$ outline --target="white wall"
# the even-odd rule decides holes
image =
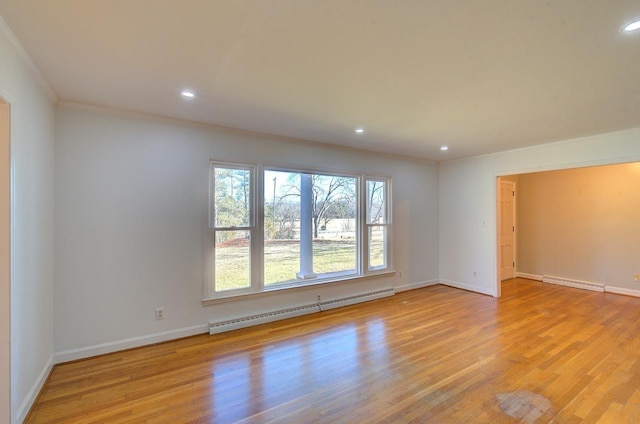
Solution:
[[[54,112],[52,103],[38,85],[14,48],[4,22],[0,18],[0,95],[11,104],[11,140],[14,160],[13,261],[11,288],[11,410],[14,421],[22,421],[51,365],[53,357],[53,170]],[[6,414],[0,418],[0,422],[9,422]]]
[[[440,280],[450,285],[492,295],[498,295],[496,245],[496,176],[548,170],[636,161],[640,160],[640,128],[604,134],[461,160],[439,163],[439,200]]]
[[[56,192],[55,343],[61,359],[80,357],[125,346],[128,338],[134,344],[140,341],[205,331],[207,321],[225,319],[314,302],[318,294],[326,298],[391,286],[401,286],[438,279],[437,164],[333,147],[327,145],[298,142],[163,119],[72,105],[59,105],[56,117]],[[207,225],[208,159],[278,165],[286,165],[393,176],[395,266],[403,275],[329,285],[212,306],[202,306],[205,263],[209,234]],[[156,321],[153,310],[158,307],[165,307],[165,320]]]

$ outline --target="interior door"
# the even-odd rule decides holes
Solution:
[[[500,233],[499,240],[500,246],[501,268],[500,277],[501,281],[515,277],[515,197],[516,187],[515,182],[509,181],[500,181]]]

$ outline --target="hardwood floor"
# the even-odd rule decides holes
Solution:
[[[503,283],[503,297],[497,299],[443,286],[435,286],[398,294],[394,297],[214,336],[203,335],[57,366],[26,421],[30,423],[265,423],[390,423],[394,422],[475,423],[551,422],[560,423],[640,423],[640,299],[555,286],[518,278]]]

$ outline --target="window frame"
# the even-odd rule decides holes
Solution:
[[[262,274],[262,282],[263,291],[267,291],[311,285],[338,281],[355,278],[362,276],[361,259],[362,244],[361,227],[358,223],[361,213],[361,183],[363,176],[350,173],[344,173],[333,170],[329,171],[325,171],[316,169],[308,170],[302,170],[297,168],[273,167],[265,165],[261,167],[261,178],[264,179],[266,171],[299,174],[304,174],[337,177],[351,178],[355,179],[356,203],[356,209],[355,214],[356,218],[355,241],[356,246],[355,259],[355,268],[352,273],[351,270],[338,271],[319,274],[314,278],[291,280],[268,284],[264,279],[264,267]],[[264,237],[264,216],[262,222],[262,236]],[[261,187],[262,195],[264,196],[265,184]],[[264,213],[264,198],[262,200],[262,209]],[[264,260],[264,250],[262,257]],[[263,249],[264,247],[264,239],[263,240]]]
[[[391,197],[390,189],[392,180],[388,177],[379,177],[365,176],[362,189],[363,197],[362,202],[364,211],[363,224],[363,231],[364,235],[363,250],[366,256],[362,264],[366,273],[373,273],[387,270],[391,268],[392,260],[391,254],[392,238],[392,218]],[[370,181],[383,183],[384,191],[384,223],[369,223],[368,196],[368,184]],[[383,243],[384,260],[384,264],[380,266],[370,266],[370,242],[369,238],[370,230],[375,227],[385,228],[385,239]]]
[[[256,165],[235,163],[216,161],[210,161],[209,174],[209,212],[208,216],[209,238],[210,243],[208,255],[208,266],[207,287],[206,294],[208,298],[229,297],[255,292],[257,288],[255,274],[255,263],[254,245],[256,244],[257,226],[258,221],[257,212],[256,186],[258,173]],[[222,226],[218,227],[215,221],[215,168],[225,169],[244,170],[249,171],[250,176],[249,183],[250,187],[249,192],[249,223],[245,226],[232,226],[226,227]],[[215,269],[216,241],[216,233],[226,231],[247,231],[249,235],[249,286],[239,288],[223,290],[217,290],[215,282],[216,273]]]
[[[203,304],[213,304],[217,301],[232,300],[241,296],[253,296],[323,284],[332,284],[379,276],[393,275],[392,232],[391,177],[355,173],[329,169],[302,168],[294,166],[273,166],[262,164],[256,164],[229,162],[211,159],[209,167],[209,191],[208,195],[209,213],[208,219],[209,241],[206,282]],[[264,193],[265,187],[265,175],[267,171],[322,175],[340,177],[355,178],[356,204],[356,267],[355,272],[344,271],[321,274],[316,278],[295,280],[265,285],[264,265],[265,217]],[[215,168],[250,170],[250,200],[249,227],[215,227],[215,172]],[[250,279],[250,286],[236,289],[215,290],[215,241],[216,231],[249,231],[250,239],[249,249]],[[385,183],[385,212],[386,222],[382,224],[368,224],[367,219],[367,181],[380,181]],[[387,238],[385,244],[386,262],[384,267],[369,268],[369,229],[373,226],[384,226],[387,230]]]

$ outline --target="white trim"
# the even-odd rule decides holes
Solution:
[[[412,290],[439,284],[440,279],[431,279],[424,281],[411,283],[398,286],[394,286],[396,293]]]
[[[636,297],[640,297],[640,290],[633,289],[629,289],[618,287],[605,285],[604,290],[606,291],[605,292],[623,295],[631,296]]]
[[[527,273],[521,272],[516,272],[516,277],[519,278],[523,278],[532,280],[541,281],[543,280],[543,276],[541,275]]]
[[[5,40],[8,46],[15,52],[26,69],[31,78],[35,81],[36,85],[41,88],[47,98],[52,102],[57,102],[58,98],[54,91],[45,79],[33,60],[26,50],[19,41],[5,20],[0,15],[0,39]]]
[[[96,356],[119,351],[162,342],[200,334],[204,334],[208,332],[208,324],[202,324],[193,326],[136,337],[110,342],[59,352],[55,353],[55,364]]]
[[[444,279],[440,279],[439,282],[440,284],[456,288],[474,292],[491,296],[497,297],[496,293],[490,291],[485,287],[478,286],[450,280]]]
[[[9,404],[9,409],[8,414],[10,422],[15,422],[15,390],[17,377],[14,368],[14,324],[16,320],[14,307],[15,303],[14,277],[15,273],[15,178],[15,145],[14,147],[15,131],[14,119],[15,113],[15,100],[0,87],[0,100],[7,104],[9,115],[9,121],[8,125],[9,135],[9,205],[9,274],[8,289],[9,307],[8,316],[9,320],[8,325],[8,359],[9,373],[0,384],[8,384]],[[0,37],[2,37],[2,29],[0,28]],[[0,16],[0,26],[2,23]],[[5,363],[0,365],[4,367]],[[5,416],[4,413],[0,419]]]
[[[502,197],[502,184],[510,185],[512,193],[512,207],[510,212],[512,216],[512,225],[513,229],[512,234],[512,257],[513,279],[517,274],[516,268],[517,248],[517,200],[516,196],[517,190],[517,184],[515,181],[505,180],[499,177],[498,184],[501,187],[497,187],[498,191],[497,198],[497,214],[498,218],[496,224],[497,233],[496,236],[498,241],[497,245],[498,245],[497,257],[500,264],[498,272],[500,281],[504,281],[502,273],[503,265],[501,259],[501,236],[500,232],[502,227],[502,221],[504,218],[501,206],[499,207]]]
[[[363,275],[354,275],[340,278],[318,279],[309,280],[305,285],[299,282],[295,285],[288,285],[283,283],[282,285],[276,285],[260,292],[247,293],[213,298],[206,298],[201,301],[203,306],[211,306],[216,304],[240,301],[274,295],[292,291],[318,288],[318,286],[328,284],[332,285],[343,284],[381,277],[387,277],[395,275],[395,270],[385,270],[380,272]]]
[[[15,422],[18,423],[22,423],[25,419],[47,380],[54,366],[54,356],[52,353],[51,355],[32,386],[26,396],[16,413]]]

